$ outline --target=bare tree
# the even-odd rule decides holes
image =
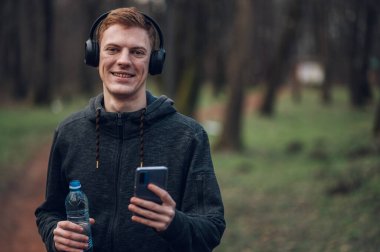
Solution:
[[[321,63],[324,70],[325,76],[324,80],[322,84],[321,95],[323,104],[330,104],[332,101],[331,89],[332,85],[333,51],[331,47],[329,32],[328,31],[330,27],[330,18],[332,6],[331,2],[327,0],[314,0],[313,3],[313,7],[314,12],[313,19],[313,23],[316,46],[316,52],[318,60]]]
[[[0,12],[3,25],[0,28],[1,41],[0,42],[0,54],[2,59],[0,69],[0,74],[2,81],[2,93],[10,95],[12,99],[21,100],[25,99],[27,95],[27,87],[22,74],[22,49],[20,33],[20,29],[22,25],[22,16],[20,11],[22,3],[18,0],[13,1],[1,1]]]
[[[197,99],[202,82],[202,78],[204,74],[203,62],[205,51],[204,41],[207,36],[206,32],[207,28],[206,22],[207,14],[206,6],[207,2],[200,0],[194,0],[192,1],[186,2],[185,12],[183,18],[182,23],[185,28],[185,40],[181,42],[184,46],[184,52],[183,56],[182,69],[179,69],[180,71],[178,83],[178,88],[176,93],[177,107],[183,113],[187,115],[192,116],[194,112]],[[189,20],[193,20],[190,23]]]
[[[229,51],[228,63],[226,67],[227,79],[227,84],[229,88],[229,95],[223,126],[223,130],[215,149],[222,150],[237,151],[242,149],[243,145],[241,137],[242,119],[242,110],[244,98],[244,89],[247,85],[249,81],[248,77],[252,71],[251,57],[252,40],[253,31],[252,28],[252,18],[253,2],[249,0],[238,0],[236,3],[236,12],[234,21],[232,45]]]
[[[176,20],[178,19],[177,3],[178,1],[175,0],[167,2],[167,14],[165,18],[166,29],[164,29],[165,35],[165,45],[167,53],[166,55],[165,66],[163,76],[165,93],[170,97],[174,97],[176,89],[176,85],[177,59],[178,54],[175,53],[177,50],[176,36],[177,24]]]
[[[43,54],[41,58],[41,64],[43,68],[43,71],[40,71],[40,75],[44,75],[39,77],[39,82],[35,90],[34,102],[37,104],[47,104],[51,102],[52,98],[52,92],[51,88],[52,82],[52,75],[51,77],[52,69],[53,57],[52,53],[53,37],[53,22],[54,18],[53,9],[53,2],[50,0],[44,0],[42,6],[43,30],[42,34],[44,38],[42,46],[42,50]]]
[[[281,36],[279,45],[272,59],[269,64],[266,72],[267,88],[262,106],[261,106],[260,110],[263,115],[269,116],[273,114],[276,94],[281,82],[284,80],[286,71],[288,70],[286,67],[293,48],[296,43],[298,28],[300,22],[302,10],[302,0],[292,0],[288,6],[288,12],[285,29],[283,31]]]
[[[351,59],[350,62],[351,63],[350,68],[351,78],[349,83],[349,87],[351,98],[351,104],[355,107],[360,107],[365,105],[372,99],[372,95],[367,76],[370,54],[373,41],[376,13],[372,0],[366,0],[361,2],[357,1],[353,1],[352,10],[353,11],[351,27],[352,27],[351,34],[351,38],[352,44],[349,53]]]
[[[374,124],[373,125],[373,134],[375,142],[379,149],[380,149],[380,102],[378,102],[376,111],[375,116]]]
[[[205,40],[206,48],[203,62],[205,69],[205,79],[211,83],[213,88],[214,94],[220,93],[226,87],[226,67],[228,56],[227,47],[228,49],[231,42],[231,28],[233,21],[233,16],[235,5],[234,1],[224,0],[218,1],[205,1],[207,4],[207,18],[206,20],[208,28]]]

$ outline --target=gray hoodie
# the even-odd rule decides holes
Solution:
[[[220,190],[214,172],[207,134],[197,122],[177,112],[171,100],[164,96],[157,98],[147,92],[147,109],[129,113],[110,113],[104,111],[102,94],[92,99],[85,109],[70,116],[59,125],[55,132],[49,162],[45,200],[35,213],[40,234],[49,252],[54,250],[53,231],[58,221],[66,219],[64,201],[67,194],[69,181],[79,179],[89,200],[90,216],[97,221],[92,227],[94,251],[110,252],[115,251],[155,251],[210,251],[219,244],[225,228],[224,211]],[[165,232],[157,232],[153,229],[131,221],[131,213],[127,208],[133,193],[135,170],[139,165],[142,158],[145,166],[165,166],[169,168],[167,190],[176,203],[175,218]],[[100,162],[96,169],[96,160]],[[97,108],[99,113],[97,118]]]

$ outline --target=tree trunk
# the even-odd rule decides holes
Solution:
[[[378,149],[380,150],[380,100],[377,105],[376,113],[375,114],[375,118],[373,126],[373,133],[375,142]]]
[[[4,58],[5,63],[4,72],[4,78],[5,82],[10,88],[12,98],[18,101],[25,99],[27,95],[27,88],[26,84],[23,80],[22,65],[22,58],[21,54],[22,48],[20,41],[21,41],[20,34],[21,21],[22,16],[20,14],[21,4],[19,0],[13,0],[15,1],[10,1],[6,7],[11,10],[7,13],[3,13],[5,16],[5,20],[9,20],[9,29],[5,29],[4,39],[5,45],[3,49],[6,55]]]
[[[274,57],[269,64],[269,68],[267,70],[266,81],[267,79],[267,89],[264,97],[264,101],[260,109],[261,114],[267,116],[273,115],[276,96],[277,91],[282,81],[284,80],[286,71],[286,64],[289,60],[292,49],[296,43],[297,34],[301,16],[301,10],[302,0],[293,0],[289,5],[289,10],[287,19],[287,23],[286,27],[281,36],[279,46],[274,55]]]
[[[52,62],[53,29],[52,30],[53,24],[53,2],[50,0],[44,0],[42,7],[43,8],[44,30],[43,53],[42,62],[41,62],[43,69],[40,73],[42,76],[39,77],[40,85],[37,85],[34,100],[36,104],[49,104],[52,99],[51,80],[52,82],[52,66],[53,60]]]
[[[178,64],[178,54],[174,52],[176,52],[177,48],[175,38],[176,40],[177,18],[177,4],[175,0],[167,2],[167,15],[165,15],[166,26],[165,33],[165,45],[167,53],[165,63],[163,75],[164,83],[164,91],[169,97],[174,98],[175,94],[176,86],[176,78],[177,68],[176,61]]]
[[[321,91],[321,99],[323,104],[327,105],[332,103],[332,97],[331,92],[332,84],[332,80],[331,76],[333,64],[332,63],[332,52],[329,38],[328,33],[328,27],[330,27],[330,14],[331,6],[330,2],[326,0],[322,1],[318,0],[314,0],[314,18],[313,23],[315,35],[316,47],[316,54],[320,56],[319,61],[322,65],[324,72],[325,77],[322,84]]]
[[[232,50],[230,50],[229,59],[227,65],[227,83],[230,88],[229,96],[223,125],[223,129],[216,148],[217,150],[238,151],[244,148],[241,137],[243,101],[244,101],[244,88],[248,82],[247,77],[253,71],[250,68],[252,35],[252,19],[251,15],[252,11],[252,1],[248,0],[239,0],[236,2],[237,6],[237,10],[234,23],[233,46]]]
[[[200,64],[195,62],[192,64],[187,66],[186,71],[182,75],[181,81],[179,83],[180,88],[177,95],[176,94],[177,100],[176,105],[178,110],[182,113],[189,116],[193,116],[200,87],[201,87],[201,81],[200,77],[201,75],[201,71]]]
[[[351,73],[350,90],[351,104],[355,107],[361,107],[367,105],[371,99],[372,95],[367,76],[369,64],[370,51],[372,46],[373,40],[376,12],[372,7],[368,0],[366,0],[364,4],[360,3],[356,3],[355,10],[355,18],[352,31],[353,42],[350,54],[351,56]]]
[[[294,64],[291,70],[291,89],[292,99],[294,103],[301,103],[302,99],[302,85],[297,77],[297,65],[299,64]]]
[[[203,62],[205,51],[205,46],[204,41],[207,36],[207,28],[205,24],[207,19],[207,10],[204,1],[200,0],[192,1],[189,7],[191,7],[192,11],[187,11],[187,20],[191,20],[192,17],[197,16],[197,17],[193,22],[194,27],[190,30],[194,31],[187,35],[191,38],[187,41],[192,48],[196,53],[185,53],[185,61],[180,78],[179,86],[176,94],[177,106],[178,110],[184,114],[189,116],[193,116],[195,111],[196,103],[200,90],[202,82],[202,78],[204,75]]]
[[[82,94],[91,95],[93,91],[99,89],[99,93],[102,89],[102,85],[96,85],[99,81],[99,77],[93,73],[98,71],[97,69],[84,65],[84,59],[83,60],[83,71],[80,72],[80,90],[79,90]],[[81,8],[85,10],[83,17],[84,22],[87,24],[84,29],[86,36],[88,36],[91,26],[97,17],[102,13],[100,9],[101,7],[97,1],[86,0],[88,1],[81,2]],[[84,38],[87,40],[89,37]],[[83,41],[84,46],[85,41]],[[84,53],[82,57],[84,58]],[[76,28],[79,29],[79,27]]]

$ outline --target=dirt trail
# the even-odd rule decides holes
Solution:
[[[22,172],[11,185],[7,193],[0,200],[0,215],[3,219],[0,223],[0,251],[9,252],[41,252],[46,251],[37,230],[35,220],[34,211],[38,205],[42,203],[45,191],[46,175],[50,143],[40,148]]]

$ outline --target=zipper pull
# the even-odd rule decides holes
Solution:
[[[118,119],[117,120],[117,124],[118,126],[122,126],[122,117],[121,113],[117,113]]]

